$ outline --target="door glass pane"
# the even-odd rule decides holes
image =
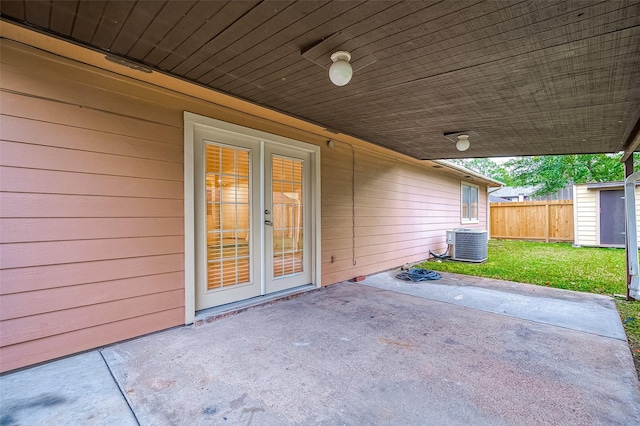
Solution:
[[[207,243],[207,288],[211,290],[250,282],[250,250],[249,246],[250,232],[249,214],[250,210],[249,185],[249,151],[221,146],[207,142],[206,149],[206,209]]]
[[[272,160],[272,194],[273,252],[273,274],[274,278],[303,272],[303,195],[302,191],[303,185],[303,161],[274,156]]]

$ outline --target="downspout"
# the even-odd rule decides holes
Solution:
[[[352,144],[348,144],[351,146],[352,154],[352,180],[351,184],[352,188],[352,263],[355,267],[357,263],[356,258],[356,237],[355,233],[356,219],[355,190],[356,192],[356,165],[355,148]]]
[[[573,202],[574,234],[574,246],[580,246],[580,240],[578,224],[579,219],[578,215],[577,196],[577,188],[576,184],[573,184],[572,191]]]
[[[486,238],[491,239],[492,234],[491,233],[491,211],[490,213],[491,204],[490,197],[493,192],[500,190],[503,186],[492,188],[488,186],[487,185],[486,198],[486,209],[487,211],[486,216],[487,226],[486,224],[488,234]]]
[[[486,212],[486,217],[487,239],[491,239],[491,226],[490,199],[490,189],[487,185],[486,190],[485,196]]]
[[[635,194],[636,181],[640,180],[640,172],[636,172],[628,175],[625,180],[625,194],[626,240],[627,268],[627,300],[635,299],[640,300],[640,276],[638,254],[638,245]],[[626,167],[629,161],[625,161],[625,174],[634,168],[631,159],[631,167]]]

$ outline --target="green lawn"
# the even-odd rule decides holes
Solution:
[[[569,243],[550,243],[491,240],[489,244],[488,259],[485,263],[468,263],[452,261],[440,261],[433,259],[416,266],[427,269],[541,285],[564,289],[610,295],[617,294],[626,294],[625,251],[621,249],[593,248],[575,248]],[[640,378],[640,301],[630,302],[618,300],[617,307],[625,329],[638,374]]]
[[[626,290],[625,253],[624,249],[586,248],[575,248],[569,243],[549,243],[533,242],[490,240],[488,261],[480,264],[450,261],[437,262],[433,259],[420,265],[427,269],[500,279],[511,281],[543,285],[557,288],[611,295],[616,294],[624,294]]]

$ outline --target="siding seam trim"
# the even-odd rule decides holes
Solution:
[[[83,105],[46,97],[31,94],[3,88],[0,91],[14,95],[27,97],[56,103],[89,110],[127,119],[132,119],[149,123],[156,125],[159,125],[182,130],[182,127],[172,125],[143,118],[136,117],[98,108]]]

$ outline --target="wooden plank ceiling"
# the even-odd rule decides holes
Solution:
[[[640,109],[640,1],[555,0],[533,1],[428,0],[414,1],[1,1],[2,19],[13,21],[248,100],[421,159],[610,152],[619,152],[633,135]],[[327,70],[301,54],[311,48],[319,63],[327,63],[333,50],[349,49],[355,63],[369,64],[355,72],[350,84],[339,88],[330,83]],[[443,133],[470,130],[471,149],[461,154]]]

